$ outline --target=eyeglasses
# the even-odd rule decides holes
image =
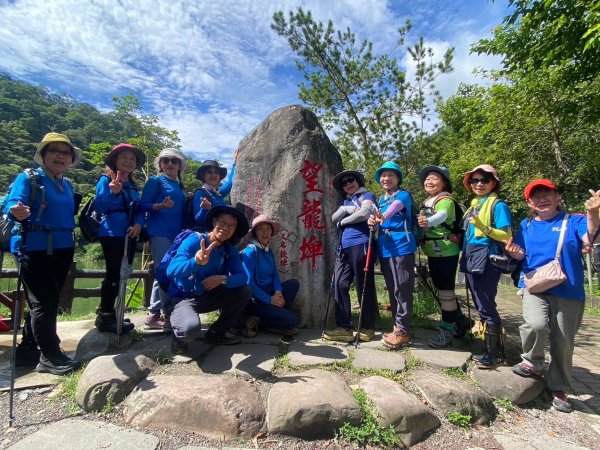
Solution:
[[[171,164],[176,165],[180,163],[180,162],[179,158],[173,157],[174,158],[170,158],[164,157],[166,158],[161,158],[161,162],[166,164],[171,163]]]
[[[231,230],[236,228],[237,226],[237,221],[229,222],[222,220],[217,220],[216,223],[217,228],[225,230]]]
[[[73,154],[71,150],[62,150],[55,148],[50,147],[50,148],[47,149],[47,152],[53,154],[59,154],[65,157],[68,157],[73,158]]]
[[[355,182],[356,181],[355,177],[347,177],[341,181],[341,186],[343,187],[347,185]]]
[[[483,178],[473,178],[469,179],[469,184],[471,185],[475,185],[479,183],[486,185],[491,181],[491,178],[485,177]]]

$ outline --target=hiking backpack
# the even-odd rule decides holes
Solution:
[[[402,215],[404,221],[406,230],[412,232],[415,238],[417,246],[421,245],[424,240],[424,234],[425,232],[423,228],[419,227],[418,222],[418,215],[419,211],[416,207],[415,201],[411,193],[407,191],[403,191],[407,193],[411,200],[411,207],[409,212],[406,207],[406,206],[396,214]],[[394,196],[392,202],[396,200],[396,196]],[[402,192],[402,191],[398,191],[398,193]]]
[[[199,238],[202,239],[202,235],[199,233],[191,229],[183,229],[175,238],[173,243],[163,257],[159,264],[155,268],[155,278],[162,290],[168,293],[168,290],[171,280],[167,275],[167,269],[169,264],[176,254],[178,249],[184,240],[193,233],[197,233]]]
[[[9,215],[3,212],[5,204],[8,199],[8,193],[0,201],[0,245],[4,251],[10,246],[11,237],[17,233],[20,228],[20,223],[10,218]],[[41,175],[34,169],[28,168],[23,170],[27,175],[31,186],[31,190],[28,203],[29,207],[36,201],[38,194],[41,194],[41,198],[42,204],[45,204],[45,189],[41,182]],[[44,211],[43,207],[38,210],[36,217],[38,221]],[[70,184],[70,179],[64,178],[65,181]]]
[[[451,199],[454,206],[454,221],[451,228],[445,221],[440,225],[450,233],[449,240],[456,243],[461,250],[463,248],[465,229],[463,225],[463,221],[466,210],[465,206],[451,196],[440,196],[435,202],[431,208],[435,210],[435,205],[440,201],[444,199]]]

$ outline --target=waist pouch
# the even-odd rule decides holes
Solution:
[[[479,245],[467,244],[465,250],[462,254],[462,257],[460,263],[460,271],[464,273],[477,274],[482,274],[485,270],[487,263],[489,251],[488,247]]]

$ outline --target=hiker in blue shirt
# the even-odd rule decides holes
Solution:
[[[211,208],[206,219],[214,226],[209,233],[192,233],[182,242],[167,269],[167,275],[171,280],[169,287],[169,295],[175,306],[171,315],[171,323],[173,331],[172,352],[176,354],[186,353],[189,344],[201,335],[201,324],[198,314],[220,310],[219,318],[210,326],[204,337],[205,341],[212,344],[230,345],[239,343],[239,339],[228,332],[231,328],[237,326],[247,304],[251,300],[252,290],[248,285],[248,277],[243,267],[240,256],[234,244],[250,230],[247,220],[240,211],[233,207],[220,205]]]
[[[499,245],[512,236],[512,220],[509,208],[504,201],[499,201],[498,192],[502,185],[496,169],[488,164],[482,164],[464,174],[463,183],[466,190],[475,194],[464,216],[468,219],[468,225],[465,233],[463,253],[460,263],[460,270],[465,273],[465,277],[481,319],[485,327],[485,346],[484,353],[473,357],[478,369],[493,369],[504,362],[504,352],[502,340],[502,324],[495,300],[501,273],[490,261],[490,255],[499,254],[500,250]]]
[[[375,181],[381,185],[385,192],[378,202],[379,211],[369,218],[369,226],[379,226],[378,239],[378,252],[380,264],[389,295],[390,304],[395,323],[393,331],[389,333],[384,333],[382,342],[387,348],[398,349],[410,342],[409,334],[412,321],[413,293],[415,278],[414,269],[416,245],[416,240],[412,230],[416,224],[411,223],[412,198],[408,192],[400,189],[403,179],[403,175],[399,166],[393,162],[385,162],[375,173]]]
[[[513,242],[512,237],[507,241],[506,250],[515,258],[523,261],[522,271],[525,278],[554,260],[558,252],[560,268],[567,279],[552,287],[540,288],[540,292],[526,285],[522,277],[519,285],[523,288],[523,318],[526,322],[519,327],[523,350],[522,361],[512,367],[513,373],[525,377],[541,377],[544,370],[546,338],[550,339],[550,361],[546,375],[547,386],[553,397],[553,406],[560,412],[572,412],[572,406],[564,392],[572,389],[571,381],[572,361],[575,337],[583,318],[585,302],[584,279],[584,268],[581,255],[583,248],[591,244],[590,237],[596,233],[600,220],[600,191],[590,190],[591,198],[586,201],[587,216],[577,214],[569,215],[560,207],[561,197],[555,184],[546,179],[538,179],[528,184],[524,191],[524,196],[534,218],[524,219],[520,225],[520,232]],[[562,244],[560,237],[564,234]]]
[[[39,187],[32,186],[32,181],[27,173],[20,173],[12,186],[5,207],[5,213],[10,214],[11,218],[21,223],[23,228],[23,239],[19,243],[21,275],[29,308],[30,322],[26,320],[23,332],[23,341],[16,350],[16,365],[36,365],[37,372],[47,372],[57,375],[63,375],[78,369],[81,364],[68,357],[61,349],[56,324],[60,293],[73,260],[74,250],[75,204],[72,184],[63,176],[68,169],[81,160],[83,151],[73,145],[66,136],[58,133],[47,133],[38,145],[34,160],[40,167],[35,170],[39,179]],[[36,196],[33,203],[29,204],[32,194]]]
[[[131,202],[140,202],[140,197],[133,173],[145,164],[146,156],[142,151],[127,143],[120,143],[111,149],[105,159],[106,166],[105,173],[97,183],[94,204],[95,211],[101,215],[100,240],[104,255],[106,270],[106,274],[101,286],[101,299],[95,324],[99,331],[117,333],[117,327],[115,307],[115,301],[118,294],[121,264],[124,253],[125,235],[129,237],[128,255],[134,255],[136,243],[144,222],[144,214],[140,207],[130,213]],[[122,326],[123,333],[128,333],[134,328],[133,324],[126,320]],[[134,215],[134,225],[130,224],[130,214]]]
[[[162,150],[154,161],[154,165],[158,172],[158,176],[152,176],[146,183],[142,192],[141,201],[142,210],[147,212],[146,226],[152,258],[156,267],[169,249],[178,233],[182,231],[182,226],[186,195],[181,178],[186,166],[185,158],[179,150],[167,148]],[[168,297],[167,292],[163,291],[155,279],[153,286],[147,316],[144,321],[144,329],[159,329],[170,330],[169,311],[167,311]],[[164,318],[161,317],[161,309],[165,314]]]
[[[332,187],[343,196],[343,203],[332,216],[332,223],[341,230],[340,246],[337,250],[334,272],[335,298],[335,312],[336,328],[324,331],[323,337],[328,340],[344,342],[351,342],[355,339],[352,327],[350,288],[354,281],[361,309],[361,319],[360,330],[358,338],[364,342],[370,341],[374,335],[375,321],[377,310],[377,301],[374,277],[374,265],[377,258],[376,243],[372,242],[371,256],[367,270],[366,263],[370,231],[367,222],[369,217],[376,210],[376,200],[374,195],[366,190],[364,177],[359,171],[347,170],[339,173],[332,179]]]
[[[194,193],[193,204],[193,209],[196,225],[202,230],[210,230],[212,225],[207,220],[208,213],[213,206],[224,205],[228,204],[225,199],[229,194],[232,188],[232,184],[235,173],[236,165],[239,149],[235,149],[233,157],[233,164],[229,175],[226,180],[227,169],[220,166],[215,160],[207,160],[197,169],[196,178],[203,182],[203,186]]]
[[[246,322],[245,336],[250,337],[255,336],[258,323],[269,331],[275,333],[289,336],[297,334],[299,320],[292,310],[292,306],[300,286],[298,280],[292,279],[281,282],[273,253],[269,247],[270,240],[281,230],[281,225],[265,215],[259,215],[253,220],[251,231],[254,240],[241,252],[242,262],[248,276],[252,290],[252,301],[248,304],[246,312],[249,316]],[[252,319],[258,318],[259,322]]]

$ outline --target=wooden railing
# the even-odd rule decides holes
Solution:
[[[59,298],[59,310],[63,313],[70,313],[72,308],[73,299],[77,297],[86,298],[100,298],[100,281],[98,287],[86,288],[76,288],[75,283],[77,279],[95,279],[102,280],[105,276],[105,270],[93,269],[77,269],[77,263],[74,261],[71,266],[68,273]],[[154,267],[151,262],[146,270],[134,270],[128,279],[138,279],[137,287],[141,279],[143,285],[143,305],[147,307],[149,304],[154,278]],[[15,313],[15,305],[16,291],[12,291],[5,293],[0,293],[0,302],[11,310],[11,318],[5,318],[2,322],[12,328],[12,319]],[[18,275],[17,269],[2,269],[1,274],[1,279],[17,279]],[[21,294],[21,305],[18,317],[22,317],[25,300],[23,293]],[[128,296],[127,305],[130,302],[133,292]]]

